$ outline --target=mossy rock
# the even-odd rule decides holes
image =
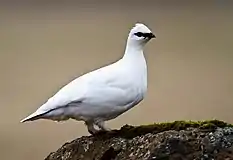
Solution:
[[[137,136],[143,135],[149,133],[157,133],[170,130],[174,130],[178,131],[180,130],[184,130],[188,128],[198,128],[202,130],[207,130],[209,131],[214,130],[219,127],[221,128],[228,127],[233,127],[233,125],[219,120],[207,120],[205,121],[177,121],[160,123],[156,123],[148,125],[144,125],[136,126],[127,125],[123,126],[120,130],[114,130],[110,132],[106,133],[100,133],[98,137],[105,138],[114,137],[133,138]]]
[[[110,132],[103,132],[97,135],[84,136],[76,139],[71,142],[65,144],[56,151],[51,153],[45,160],[75,160],[79,159],[81,160],[92,159],[99,160],[122,159],[122,160],[135,159],[141,160],[148,159],[163,159],[183,159],[192,160],[196,157],[195,159],[203,159],[203,157],[208,157],[208,159],[233,159],[233,125],[219,120],[209,120],[205,121],[178,121],[162,123],[156,123],[149,125],[144,125],[136,126],[126,125],[118,130],[114,130]]]

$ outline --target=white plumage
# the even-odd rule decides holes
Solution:
[[[144,45],[152,38],[155,38],[155,36],[148,27],[138,22],[131,30],[128,36],[124,57],[112,64],[98,69],[83,75],[77,78],[62,88],[45,103],[32,114],[20,121],[22,122],[31,121],[39,119],[49,119],[59,121],[66,120],[70,118],[78,120],[84,121],[87,126],[88,130],[92,135],[102,130],[107,131],[111,130],[105,126],[104,122],[111,119],[115,118],[130,109],[143,100],[144,97],[147,90],[147,67],[143,52]]]

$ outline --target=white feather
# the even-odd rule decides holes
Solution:
[[[110,65],[98,69],[83,75],[74,80],[62,88],[53,96],[33,113],[21,121],[22,122],[39,119],[65,120],[72,118],[77,120],[92,121],[100,120],[104,121],[112,119],[118,116],[131,108],[140,102],[144,97],[147,90],[147,67],[143,52],[143,47],[149,40],[138,37],[133,34],[137,32],[150,33],[152,32],[143,24],[136,24],[130,32],[128,38],[124,56],[116,62]]]

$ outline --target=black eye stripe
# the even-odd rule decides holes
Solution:
[[[144,35],[144,33],[140,32],[135,33],[133,34],[139,37],[143,37]]]
[[[155,35],[152,33],[146,33],[138,32],[133,34],[139,37],[151,38],[155,38]]]

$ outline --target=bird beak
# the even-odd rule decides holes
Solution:
[[[155,38],[157,37],[152,33],[150,33],[149,36],[150,39]]]
[[[156,38],[156,37],[152,32],[150,33],[145,33],[144,35],[145,39],[149,39]]]

